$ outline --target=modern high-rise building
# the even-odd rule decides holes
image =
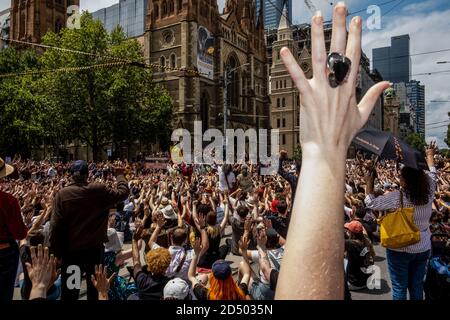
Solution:
[[[292,22],[292,0],[260,0],[262,1],[257,0],[255,5],[258,13],[263,5],[264,19],[264,25],[266,29],[278,29],[280,22],[283,10],[286,6],[287,12],[287,17],[290,22]]]
[[[410,102],[411,106],[415,111],[415,132],[420,134],[425,139],[425,86],[420,84],[420,81],[413,80],[407,83],[406,82],[407,95]]]
[[[136,38],[144,35],[145,31],[145,18],[147,11],[147,4],[148,0],[120,0],[120,2],[109,7],[98,10],[92,13],[94,19],[97,19],[101,21],[107,31],[110,32],[115,29],[119,25],[122,27],[125,34],[128,38]]]
[[[408,34],[404,35],[398,36],[391,38],[391,47],[373,48],[373,69],[377,69],[384,79],[394,83],[405,82],[405,83],[410,81],[411,69],[410,46],[410,38]]]

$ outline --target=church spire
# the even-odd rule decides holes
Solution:
[[[288,15],[287,7],[285,3],[283,10],[283,14],[281,16],[280,23],[278,28],[279,32],[281,30],[289,29],[290,28],[290,24],[287,17]]]

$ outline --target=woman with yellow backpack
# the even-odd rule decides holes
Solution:
[[[374,174],[366,178],[366,205],[371,209],[377,211],[389,211],[392,212],[380,219],[380,232],[381,244],[387,248],[387,260],[392,286],[393,300],[407,300],[407,290],[411,300],[423,300],[423,288],[426,271],[431,251],[431,242],[430,221],[437,182],[437,172],[434,166],[434,158],[436,147],[435,142],[426,148],[427,162],[431,172],[404,167],[400,171],[400,179],[401,185],[400,189],[376,198],[373,194],[374,188]]]

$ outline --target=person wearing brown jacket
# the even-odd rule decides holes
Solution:
[[[114,189],[99,183],[88,184],[88,167],[85,161],[76,161],[71,169],[73,183],[56,193],[50,227],[50,242],[51,252],[61,261],[62,287],[62,300],[78,300],[82,274],[86,273],[87,291],[87,300],[97,300],[98,294],[90,279],[95,271],[95,265],[103,264],[104,245],[107,241],[107,226],[109,214],[109,209],[115,207],[117,203],[125,200],[129,194],[128,183],[122,175],[117,176],[118,186]]]

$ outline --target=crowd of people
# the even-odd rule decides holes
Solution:
[[[86,277],[87,299],[98,299],[95,279],[100,278],[100,283],[109,283],[107,293],[103,290],[101,298],[115,300],[140,299],[189,299],[232,300],[245,299],[274,300],[278,274],[281,269],[300,165],[286,159],[286,153],[281,151],[279,175],[273,176],[259,176],[257,165],[234,165],[192,166],[168,164],[166,170],[146,170],[141,164],[122,162],[86,163],[82,161],[67,164],[47,162],[14,161],[15,175],[1,181],[0,190],[18,200],[17,216],[24,226],[12,228],[14,238],[19,240],[20,268],[15,270],[12,285],[20,283],[22,299],[30,299],[33,285],[29,270],[35,248],[49,248],[56,259],[46,294],[47,299],[79,299],[79,289],[69,289],[66,283],[71,274],[69,266],[78,265]],[[379,228],[377,220],[382,211],[396,208],[385,199],[393,197],[397,199],[401,188],[404,170],[398,170],[394,161],[373,161],[358,153],[356,159],[346,161],[345,205],[342,211],[342,231],[345,235],[346,289],[348,299],[351,291],[367,289],[367,280],[371,275],[370,266],[375,263],[374,243],[379,242]],[[450,162],[434,154],[434,149],[429,149],[430,157],[432,189],[436,189],[435,194],[427,199],[426,205],[431,204],[433,209],[422,218],[424,237],[420,245],[426,253],[420,266],[423,272],[417,278],[423,278],[430,248],[429,240],[431,233],[450,233],[449,217],[450,193]],[[389,259],[389,266],[395,298],[406,298],[407,283],[395,283],[396,267]],[[231,269],[230,254],[241,260],[237,270]],[[417,289],[417,300],[422,294],[424,285],[419,282],[411,285]],[[369,174],[374,167],[378,175],[375,185]],[[82,196],[86,201],[77,201]],[[126,260],[133,264],[127,267]],[[119,276],[129,273],[129,277]]]
[[[0,159],[0,300],[12,300],[15,285],[20,285],[22,299],[47,299],[78,300],[81,287],[81,276],[85,279],[88,300],[199,300],[350,299],[352,291],[365,289],[376,258],[374,246],[380,239],[380,229],[377,221],[389,212],[405,207],[413,208],[420,241],[394,249],[385,249],[394,299],[423,298],[425,272],[432,250],[431,235],[449,235],[450,162],[436,155],[436,146],[432,143],[426,150],[429,171],[402,166],[400,157],[397,162],[369,158],[361,153],[354,160],[347,160],[347,151],[355,135],[366,123],[377,99],[391,85],[384,81],[373,86],[357,106],[354,87],[359,71],[350,64],[357,65],[360,59],[362,22],[360,17],[353,18],[346,33],[346,6],[340,2],[334,9],[331,48],[333,63],[328,63],[323,34],[323,18],[319,11],[312,19],[313,78],[308,80],[287,47],[279,53],[301,95],[302,165],[288,161],[286,152],[281,151],[278,175],[260,176],[258,164],[171,165],[159,170],[147,169],[142,162],[130,163],[121,161],[94,163],[79,161],[65,164],[14,159],[8,165]],[[233,269],[228,258],[235,256],[240,263]],[[335,64],[346,63],[348,68],[332,69]],[[349,69],[347,76],[335,72]]]

